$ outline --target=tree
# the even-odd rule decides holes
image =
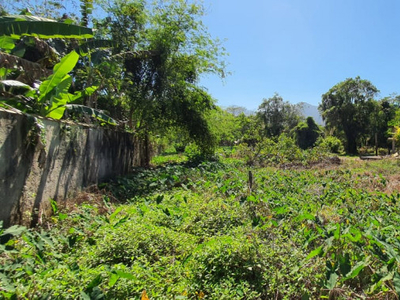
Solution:
[[[317,140],[321,134],[321,130],[320,129],[312,117],[307,117],[307,118],[305,122],[300,122],[294,129],[294,133],[297,144],[300,148],[305,150],[314,146]]]
[[[126,104],[129,128],[146,142],[151,134],[161,134],[170,128],[175,126],[187,131],[189,135],[201,149],[204,153],[212,151],[215,140],[211,133],[207,120],[207,114],[214,109],[214,101],[206,91],[198,85],[200,74],[210,72],[224,76],[224,62],[220,59],[225,53],[218,41],[210,38],[206,30],[200,21],[204,11],[201,5],[182,0],[176,1],[160,1],[150,4],[145,1],[115,1],[114,5],[109,9],[110,17],[106,20],[97,22],[101,32],[112,39],[118,46],[115,50],[116,63],[123,65],[120,74],[121,85],[118,89]],[[115,94],[114,89],[103,93],[109,95]]]
[[[217,141],[220,146],[234,146],[235,141],[239,140],[242,136],[240,132],[240,121],[239,117],[229,112],[227,108],[226,110],[216,107],[215,111],[212,111],[208,118],[211,128],[213,135],[216,136]]]
[[[394,119],[396,112],[395,99],[391,97],[386,97],[378,101],[374,101],[372,104],[373,108],[370,116],[369,127],[369,131],[367,136],[372,143],[375,147],[375,152],[378,156],[378,147],[386,148],[390,149],[391,145],[388,141],[390,128],[390,121]]]
[[[326,93],[322,95],[322,102],[319,107],[320,111],[328,129],[333,128],[343,131],[346,139],[346,152],[349,154],[357,154],[357,142],[361,135],[368,130],[369,117],[372,112],[374,97],[379,91],[370,81],[361,79],[359,76],[355,78],[349,78],[337,84]]]
[[[167,132],[173,127],[186,132],[191,139],[200,147],[204,154],[212,153],[215,140],[207,120],[208,114],[215,108],[214,101],[204,88],[199,86],[200,75],[204,73],[214,73],[224,77],[225,64],[223,59],[225,51],[218,40],[211,38],[201,20],[204,13],[203,6],[194,1],[178,0],[157,0],[152,2],[144,0],[118,0],[110,2],[98,0],[94,3],[101,3],[107,17],[103,19],[92,18],[95,31],[95,38],[84,45],[77,43],[68,52],[74,49],[81,55],[76,67],[70,74],[73,78],[69,92],[83,91],[92,86],[96,86],[98,90],[84,98],[87,106],[109,111],[141,139],[145,148],[144,153],[148,164],[150,157],[149,145],[151,136],[160,135]],[[82,19],[79,24],[87,26],[91,12],[98,9],[91,0],[81,0]],[[45,9],[39,9],[44,14],[48,14],[48,1],[32,0],[24,0],[20,3],[7,5],[6,9],[20,10],[22,3],[43,3]],[[73,20],[66,22],[56,23],[46,26],[46,30],[67,27]],[[45,71],[52,68],[39,66],[35,61],[30,66],[29,76],[35,68]],[[83,32],[92,31],[85,27],[72,25],[67,28],[76,28],[80,30],[78,37],[83,36]],[[107,50],[99,45],[112,41],[112,47],[107,43]],[[27,61],[20,57],[14,60],[23,63]],[[9,44],[7,40],[2,39],[0,45]],[[0,31],[10,29],[4,25]],[[23,35],[30,31],[23,29]],[[52,67],[58,62],[55,58]],[[42,79],[47,76],[39,74]],[[51,31],[51,35],[58,34]]]
[[[276,138],[282,133],[286,130],[288,131],[296,126],[301,118],[301,114],[299,108],[295,105],[290,104],[288,101],[284,101],[282,97],[275,93],[275,95],[268,99],[264,99],[262,104],[258,107],[257,116],[263,121],[265,130],[265,136],[272,138]]]

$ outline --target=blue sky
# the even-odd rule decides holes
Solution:
[[[238,105],[255,110],[262,102],[263,98],[270,98],[276,92],[291,103],[306,102],[318,106],[322,94],[328,91],[331,87],[347,78],[359,76],[372,82],[381,92],[379,97],[384,97],[394,93],[400,93],[400,1],[396,0],[274,0],[203,0],[208,14],[203,20],[212,36],[226,40],[224,45],[230,55],[227,57],[228,69],[233,74],[222,80],[215,76],[207,76],[201,80],[201,85],[205,86],[220,106]]]

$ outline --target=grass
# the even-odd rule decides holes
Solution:
[[[224,163],[218,162],[203,163],[197,166],[185,164],[165,165],[165,157],[161,161],[153,160],[162,166],[149,170],[139,170],[130,176],[118,179],[102,187],[106,192],[96,195],[96,203],[81,204],[73,209],[62,210],[54,206],[55,216],[40,228],[32,229],[13,227],[3,231],[0,252],[0,294],[2,298],[29,299],[172,299],[397,299],[400,292],[400,195],[397,188],[397,174],[400,168],[396,160],[363,162],[347,158],[342,165],[303,169],[255,168],[228,157]],[[254,181],[250,191],[248,179],[249,170],[253,175]]]

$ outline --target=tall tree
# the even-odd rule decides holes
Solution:
[[[239,140],[242,136],[240,132],[240,121],[239,117],[228,111],[228,109],[224,110],[219,107],[215,107],[217,108],[210,114],[208,118],[213,134],[216,136],[218,144],[221,146],[234,146],[235,141]]]
[[[284,101],[282,97],[276,93],[275,93],[273,97],[263,100],[262,104],[258,107],[257,116],[263,121],[265,128],[265,133],[267,137],[277,138],[285,130],[289,130],[293,128],[297,125],[301,118],[301,114],[298,106],[291,104],[287,101]]]
[[[390,149],[391,145],[388,141],[388,139],[390,136],[389,132],[390,124],[389,126],[391,120],[394,119],[396,112],[396,107],[395,105],[396,101],[394,97],[389,96],[382,99],[373,103],[373,110],[370,116],[369,127],[369,134],[368,136],[370,140],[375,147],[376,156],[378,153],[378,147],[386,148]]]
[[[307,117],[306,121],[302,122],[299,123],[294,129],[294,133],[296,141],[298,146],[303,149],[307,149],[313,147],[315,144],[318,138],[321,134],[321,130],[320,129],[312,117]]]
[[[115,1],[113,6],[109,11],[111,17],[105,21],[99,22],[102,26],[101,31],[109,35],[118,46],[116,52],[123,66],[123,70],[120,74],[122,83],[121,92],[124,96],[129,110],[128,116],[130,128],[147,141],[150,134],[161,133],[172,126],[177,126],[187,131],[189,135],[200,147],[205,152],[210,152],[214,141],[206,117],[207,113],[214,108],[214,103],[209,94],[198,83],[200,74],[210,72],[224,76],[224,63],[221,59],[225,53],[217,40],[212,40],[200,20],[204,13],[202,5],[183,0],[175,1],[160,1],[150,4],[145,1],[135,0],[131,1]]]
[[[367,131],[371,114],[373,110],[373,100],[375,96],[379,91],[370,81],[361,79],[359,76],[355,78],[349,78],[335,85],[326,93],[322,95],[322,102],[319,107],[320,111],[328,129],[334,128],[344,132],[346,139],[346,152],[349,154],[357,154],[357,142],[361,135]]]

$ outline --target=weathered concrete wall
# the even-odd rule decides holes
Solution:
[[[0,109],[0,218],[5,226],[16,224],[32,225],[39,221],[45,215],[49,213],[50,205],[49,198],[61,202],[83,188],[106,180],[119,175],[127,174],[132,168],[134,160],[134,139],[131,134],[44,119],[38,121],[33,117]],[[44,129],[39,129],[42,124]]]

